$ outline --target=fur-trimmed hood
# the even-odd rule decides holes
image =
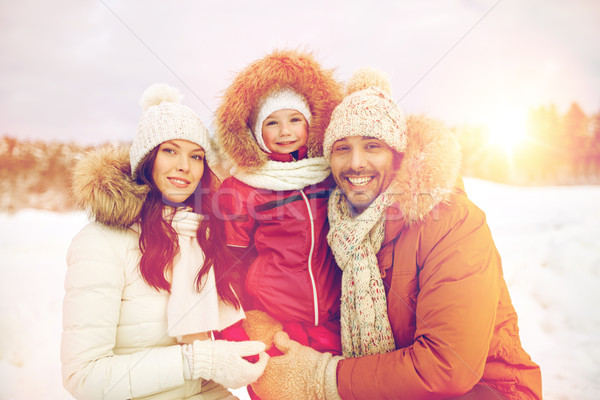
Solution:
[[[457,137],[445,125],[438,121],[422,115],[408,115],[407,120],[407,144],[401,164],[392,183],[398,207],[408,224],[421,221],[437,206],[448,201],[460,178],[461,158],[461,152]]]
[[[251,64],[238,74],[230,86],[225,90],[222,101],[215,114],[215,139],[225,161],[232,163],[240,170],[251,172],[259,170],[268,160],[267,154],[260,149],[251,130],[251,119],[259,102],[273,92],[288,87],[305,97],[308,103],[312,116],[307,144],[309,157],[323,156],[322,147],[324,132],[330,120],[331,112],[342,101],[342,85],[333,78],[333,70],[324,70],[311,54],[292,50],[278,50]]]
[[[85,153],[76,164],[72,176],[72,191],[78,208],[86,211],[91,218],[105,225],[122,229],[129,227],[138,219],[143,204],[150,189],[150,186],[137,184],[130,176],[131,169],[129,159],[129,146],[103,146]]]
[[[393,183],[396,195],[397,205],[408,223],[421,221],[435,206],[448,201],[460,176],[461,154],[458,141],[454,134],[440,122],[421,115],[410,115],[407,119],[408,142],[400,168],[397,172]],[[140,185],[130,178],[129,146],[104,146],[92,150],[83,155],[75,166],[72,176],[72,191],[78,207],[86,211],[95,220],[108,226],[125,229],[137,221],[143,203],[150,188],[146,185]]]

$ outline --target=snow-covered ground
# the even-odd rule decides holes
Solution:
[[[466,189],[473,201],[485,211],[497,246],[503,258],[505,277],[518,315],[523,345],[542,370],[545,399],[599,399],[600,394],[600,312],[597,308],[600,304],[600,186],[524,188],[501,185],[474,179],[465,179]],[[59,351],[61,328],[61,306],[65,268],[65,254],[71,239],[87,220],[82,213],[61,214],[35,210],[25,210],[13,215],[0,214],[0,246],[2,279],[0,283],[0,399],[28,400],[33,399],[72,399],[61,386]]]

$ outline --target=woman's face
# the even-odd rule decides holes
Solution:
[[[205,153],[203,148],[194,143],[184,140],[169,140],[160,145],[155,159],[152,171],[152,177],[155,184],[161,192],[164,199],[174,203],[181,203],[188,199],[195,191],[204,173],[204,161]]]

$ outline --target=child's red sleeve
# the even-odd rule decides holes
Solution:
[[[228,246],[247,248],[253,240],[252,235],[254,231],[256,221],[250,216],[247,194],[242,193],[242,187],[240,182],[231,177],[224,180],[216,195],[217,197],[218,211],[215,216],[222,219],[225,226],[226,238],[226,242]]]

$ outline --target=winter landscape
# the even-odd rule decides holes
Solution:
[[[186,104],[210,127],[223,92],[240,69],[277,48],[306,49],[343,84],[360,67],[376,67],[389,75],[394,99],[408,115],[424,113],[448,124],[456,132],[463,151],[462,173],[466,176],[465,185],[470,198],[484,210],[503,261],[504,273],[518,317],[523,346],[541,367],[544,399],[600,400],[600,224],[600,1],[539,0],[515,1],[492,0],[414,1],[381,0],[374,2],[304,0],[300,2],[248,1],[207,2],[187,0],[173,2],[60,0],[49,2],[25,0],[1,3],[0,54],[4,54],[0,78],[0,269],[4,278],[0,283],[0,400],[72,399],[61,384],[60,355],[63,285],[66,269],[65,254],[72,238],[87,222],[87,216],[74,210],[69,174],[77,158],[88,148],[107,143],[131,143],[140,116],[139,97],[150,84],[164,82],[180,88]],[[243,388],[234,392],[242,399],[249,399]]]
[[[600,330],[600,312],[595,308],[600,301],[600,186],[515,187],[469,178],[464,182],[469,195],[486,213],[495,241],[504,261],[504,274],[518,315],[522,341],[525,348],[542,369],[544,399],[600,399],[600,340],[597,335]],[[88,221],[82,213],[63,213],[26,209],[13,214],[0,214],[0,244],[3,280],[0,284],[0,304],[2,308],[0,352],[0,399],[26,400],[33,399],[72,399],[61,385],[59,354],[61,329],[61,307],[65,269],[65,254],[71,239]],[[241,398],[247,398],[242,389],[235,392]]]

